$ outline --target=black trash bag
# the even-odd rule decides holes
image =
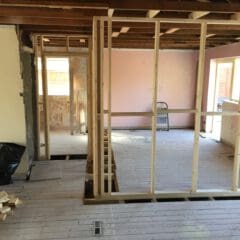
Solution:
[[[11,177],[14,173],[19,165],[22,157],[25,150],[25,146],[20,145],[12,143],[0,143],[0,185],[4,185],[12,183],[12,181]]]

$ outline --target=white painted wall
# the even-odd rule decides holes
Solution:
[[[18,94],[23,91],[22,87],[23,83],[20,72],[20,62],[18,42],[15,27],[11,26],[0,26],[0,142],[12,142],[21,144],[26,145],[25,121],[24,110],[23,98]],[[25,168],[22,163],[18,171],[24,171]],[[23,163],[26,163],[26,157],[23,161]]]
[[[237,117],[235,116],[223,116],[222,119],[221,139],[221,141],[234,147],[235,145],[236,136],[237,130]],[[238,111],[238,105],[236,102],[226,101],[223,104],[222,109],[223,107],[223,111]]]

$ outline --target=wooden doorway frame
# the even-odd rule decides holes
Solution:
[[[38,91],[39,93],[38,80],[38,58],[40,55],[41,59],[42,69],[41,73],[42,77],[43,105],[44,119],[44,141],[45,145],[44,160],[50,160],[50,148],[49,117],[48,92],[46,61],[47,57],[64,57],[69,58],[72,56],[80,57],[83,56],[87,58],[88,67],[87,68],[87,94],[92,91],[89,84],[91,77],[91,47],[92,45],[91,36],[87,35],[67,35],[41,34],[42,35],[37,34],[33,35],[34,41],[35,65],[36,83],[37,81],[36,88],[37,93],[36,95],[37,111],[37,115],[38,137],[37,135],[38,143],[38,158],[40,161],[40,126],[39,103],[39,96]],[[44,45],[44,37],[45,39],[50,36],[55,37],[64,38],[66,42],[64,49],[60,51],[52,50]],[[77,48],[71,49],[70,44],[71,38],[79,38],[79,40],[83,38],[88,41],[87,51],[83,51],[82,48]],[[73,99],[71,96],[70,101],[70,108],[72,113],[73,107]],[[87,125],[90,126],[91,124],[91,118],[89,116]],[[86,104],[88,109],[89,104],[91,108],[91,102]],[[71,127],[72,123],[73,119],[74,118],[70,117]],[[88,138],[88,146],[91,139]],[[70,89],[72,86],[70,78]],[[88,151],[91,150],[91,147],[88,147]],[[86,110],[91,112],[91,109]],[[69,73],[71,74],[71,70]]]

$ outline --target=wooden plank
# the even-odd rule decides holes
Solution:
[[[111,116],[114,117],[121,117],[132,116],[148,116],[150,117],[154,114],[151,112],[111,112]],[[229,111],[220,112],[214,111],[210,111],[206,112],[201,112],[202,117],[203,116],[210,115],[227,116],[239,116],[240,114],[239,112]],[[195,113],[198,111],[194,109],[169,109],[167,110],[162,110],[157,112],[166,113]],[[108,110],[104,110],[104,114],[108,114]]]
[[[71,57],[67,58],[69,59],[69,90],[70,96],[69,94],[70,108],[69,114],[70,124],[70,134],[73,135],[74,135],[74,114],[75,116],[74,111],[75,113],[74,108],[74,80],[73,69],[73,65],[72,58]]]
[[[115,0],[109,2],[109,7],[115,8],[118,9],[128,9],[128,10],[132,9],[153,10],[159,10],[159,9],[163,11],[165,10],[170,11],[201,11],[222,12],[224,13],[229,12],[235,12],[240,11],[240,4],[238,3],[230,3],[232,4],[220,2],[218,3],[208,2],[192,1],[194,2],[188,1],[174,1],[164,0],[160,1],[152,0],[148,1],[144,0],[140,0],[132,2],[133,1],[119,1]]]
[[[108,17],[113,17],[114,11],[114,9],[108,9]],[[96,15],[95,14],[95,16],[96,16]],[[98,14],[98,16],[99,16],[99,15]]]
[[[207,24],[202,22],[201,27],[200,50],[199,56],[198,71],[197,85],[196,102],[196,107],[195,107],[197,111],[195,114],[195,122],[194,143],[193,155],[192,170],[192,192],[196,192],[197,190],[198,176],[198,170],[199,150],[199,134],[201,130],[201,113],[202,101],[203,89],[204,73],[205,53],[206,38],[207,28]]]
[[[91,18],[94,16],[106,16],[107,14],[107,9],[74,9],[76,10],[71,9],[51,8],[46,8],[42,9],[38,7],[31,6],[19,7],[21,6],[16,7],[16,6],[9,7],[0,5],[0,8],[1,16],[9,17],[9,16],[30,17],[38,18],[40,17],[49,18],[53,18],[53,22],[56,19],[61,18],[80,19],[82,20]]]
[[[88,161],[92,161],[93,159],[93,131],[92,127],[93,123],[93,118],[92,101],[93,97],[92,88],[92,41],[91,37],[89,37],[88,42],[88,53],[89,51],[88,58],[88,69],[87,88],[87,120],[88,138]]]
[[[86,57],[88,56],[88,52],[84,52],[78,51],[74,52],[58,51],[59,52],[53,51],[44,51],[44,53],[45,55],[50,57],[50,56],[62,58],[63,57],[72,57],[70,56],[77,57]]]
[[[5,0],[1,2],[1,6],[18,7],[31,7],[44,8],[65,9],[69,10],[74,9],[107,9],[109,8],[127,10],[149,10],[151,9],[156,10],[160,9],[170,11],[200,11],[225,12],[240,12],[240,4],[236,2],[231,2],[231,4],[224,2],[196,1],[193,2],[189,1],[181,1],[181,4],[178,0],[173,1],[165,0],[160,1],[152,0],[147,1],[143,0],[127,1],[122,1],[112,0],[107,2],[91,1],[82,2],[76,1],[61,1],[61,0],[38,2],[40,1],[20,0]]]
[[[92,98],[93,96],[92,103],[92,108],[93,120],[92,124],[93,134],[93,189],[94,195],[95,197],[99,195],[99,183],[98,178],[99,180],[98,171],[99,166],[98,155],[98,139],[97,141],[98,136],[97,127],[97,100],[96,96],[97,88],[97,59],[98,61],[97,46],[98,35],[97,28],[97,19],[94,18],[93,23],[93,41],[92,62],[92,94],[93,92]]]
[[[209,25],[227,25],[231,26],[238,25],[239,27],[239,21],[235,20],[222,20],[202,19],[191,19],[171,18],[142,18],[122,17],[113,17],[112,20],[112,22],[127,22],[136,24],[137,23],[145,23],[143,24],[149,23],[153,23],[157,21],[160,21],[160,23],[176,23],[193,24],[193,25],[205,23]],[[96,17],[99,21],[100,19],[106,21],[107,21],[108,17]]]
[[[4,203],[8,201],[9,201],[9,199],[8,195],[5,191],[1,191],[0,194],[0,203]]]
[[[3,206],[0,210],[0,214],[6,214],[10,212],[11,210],[12,209],[8,206]]]
[[[41,47],[40,49],[41,53],[42,71],[42,83],[43,103],[43,107],[44,117],[43,115],[44,121],[44,130],[45,148],[45,159],[48,160],[50,159],[50,153],[49,134],[49,117],[48,98],[48,88],[47,71],[46,56],[43,54],[44,50],[44,43],[43,39],[44,37],[42,34],[41,39]]]
[[[7,217],[7,214],[0,213],[0,222],[3,221],[5,221]]]
[[[39,86],[38,69],[39,69],[38,62],[38,58],[39,56],[38,51],[39,53],[38,46],[38,40],[39,36],[35,35],[33,37],[34,41],[33,46],[34,44],[34,54],[35,76],[36,82],[35,86],[36,90],[36,111],[37,115],[36,119],[37,131],[37,158],[40,159],[40,143],[41,145],[40,136],[40,116],[39,101],[40,103],[39,94]]]
[[[161,10],[148,10],[146,17],[150,18],[154,18],[160,11]]]
[[[156,151],[156,132],[157,128],[156,124],[157,118],[157,102],[158,82],[158,71],[159,51],[159,38],[160,26],[160,22],[157,21],[155,24],[155,40],[154,57],[153,76],[153,80],[152,87],[153,91],[152,96],[152,113],[153,111],[152,120],[152,138],[151,157],[151,183],[150,192],[153,194],[155,190],[155,171]]]
[[[111,97],[112,91],[112,22],[110,18],[108,21],[108,160],[108,194],[111,194],[112,190],[112,176],[111,171],[112,173],[112,147],[111,136],[112,126],[111,121],[112,101],[112,95]]]
[[[198,19],[209,14],[211,12],[205,11],[195,11],[191,13],[190,12],[189,17],[191,19]]]
[[[100,84],[99,83],[100,105],[100,122],[99,120],[100,135],[98,140],[100,145],[100,167],[101,165],[100,177],[101,195],[104,195],[105,192],[104,177],[104,133],[104,91],[103,87],[104,81],[103,76],[104,62],[104,21],[101,20],[100,23],[100,59],[99,57],[100,65],[100,70],[99,68],[100,74],[99,78]]]

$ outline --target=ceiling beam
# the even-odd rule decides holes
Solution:
[[[104,1],[98,0],[94,1],[64,0],[43,0],[39,1],[35,0],[1,0],[0,3],[1,6],[17,6],[38,7],[61,8],[65,9],[82,8],[91,8],[100,9],[98,8],[106,9],[110,8],[114,9],[137,10],[157,10],[161,9],[161,11],[187,11],[191,12],[196,11],[225,12],[233,13],[236,12],[240,12],[240,3],[234,2],[230,3],[224,2],[210,2],[188,1],[184,0],[180,2],[179,0],[172,1],[166,0],[120,0],[112,0]]]
[[[88,19],[93,17],[94,16],[107,16],[107,9],[59,9],[47,8],[27,7],[11,7],[1,6],[1,3],[0,5],[0,16],[11,17],[9,16],[15,17],[19,17],[50,18],[60,18],[81,19]]]
[[[64,19],[58,18],[60,19],[48,18],[43,18],[25,17],[26,18],[20,17],[14,17],[10,16],[8,17],[4,17],[0,16],[0,24],[23,24],[38,25],[57,26],[83,26],[81,27],[87,26],[91,27],[92,23],[92,19],[91,18],[87,20],[77,19]]]
[[[118,1],[120,0],[109,0],[109,7],[111,7],[117,9],[130,9],[135,10],[139,9],[152,10],[157,10],[161,9],[161,11],[190,11],[188,12],[198,11],[223,12],[230,12],[234,13],[235,12],[240,11],[240,3],[209,2],[187,1],[182,1],[174,0],[176,1],[162,0],[124,0]]]
[[[0,3],[1,6],[7,6],[26,7],[33,7],[46,8],[44,7],[51,8],[56,8],[69,9],[80,8],[85,9],[89,8],[93,9],[106,9],[108,8],[108,4],[104,1],[98,1],[100,0],[95,1],[91,1],[87,0],[88,1],[70,0],[40,0],[42,1],[34,0],[1,0]]]

